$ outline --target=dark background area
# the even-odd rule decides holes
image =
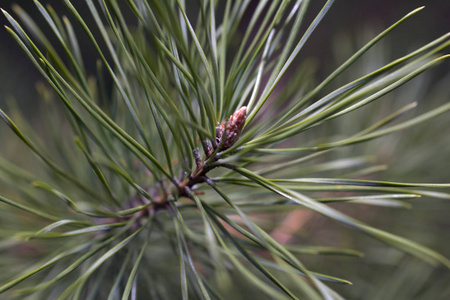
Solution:
[[[381,30],[395,22],[403,16],[414,9],[423,6],[427,7],[389,35],[393,49],[398,49],[399,54],[403,54],[412,47],[425,44],[450,30],[450,0],[399,0],[395,1],[385,0],[374,1],[368,0],[337,0],[307,43],[299,58],[306,57],[317,57],[319,62],[319,76],[325,76],[334,66],[328,67],[333,64],[332,43],[336,34],[343,33],[354,35],[369,26]],[[34,111],[35,82],[41,80],[41,76],[28,60],[3,27],[0,30],[0,104],[3,108],[6,99],[15,99],[25,111]],[[45,24],[32,0],[0,0],[0,7],[10,12],[12,3],[17,3],[34,18],[37,24]],[[44,4],[50,4],[58,12],[67,12],[62,1],[49,0],[40,2]],[[311,20],[319,10],[325,1],[311,1],[309,15]],[[93,65],[93,50],[89,45],[85,45],[85,58],[88,66]],[[81,13],[88,12],[86,7],[77,3],[83,1],[73,1]],[[8,24],[5,17],[1,14],[0,22],[3,26]],[[82,33],[79,40],[83,47]],[[44,25],[44,29],[50,29]]]

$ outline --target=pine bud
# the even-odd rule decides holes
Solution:
[[[220,149],[221,150],[225,150],[233,146],[238,139],[245,123],[247,110],[247,106],[243,106],[232,115],[230,117],[228,120],[223,121],[220,125],[216,127],[216,142],[219,146],[223,138],[225,139]]]

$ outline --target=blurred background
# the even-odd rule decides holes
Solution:
[[[378,45],[371,50],[337,81],[335,85],[344,84],[413,50],[450,31],[450,0],[377,0],[336,0],[332,8],[314,33],[297,59],[299,64],[309,60],[314,67],[317,80],[322,79],[378,33],[414,9],[423,6],[427,7],[391,33]],[[307,244],[338,245],[354,248],[367,254],[364,258],[321,257],[309,256],[304,258],[307,266],[316,271],[338,276],[353,282],[353,286],[333,286],[347,299],[450,299],[450,270],[433,267],[412,258],[392,248],[343,227],[336,228],[335,224],[319,216],[313,216],[300,228],[293,241]],[[377,179],[398,181],[431,182],[449,183],[450,176],[450,115],[446,114],[416,127],[345,151],[367,155],[373,155],[378,163],[388,165],[389,169],[376,175]],[[439,200],[424,197],[411,201],[412,209],[362,207],[342,208],[345,212],[370,224],[424,244],[450,258],[450,199]],[[35,84],[42,78],[2,26],[0,30],[0,108],[7,108],[9,103],[14,103],[34,122],[38,123],[40,118],[48,116],[39,114]],[[415,101],[419,103],[417,113],[426,111],[442,103],[450,101],[450,62],[445,62],[433,70],[425,73],[386,97],[391,104],[379,104],[370,107],[350,118],[343,118],[334,125],[337,130],[347,131],[356,127],[362,127],[367,117],[399,106]],[[0,7],[11,12],[11,3],[18,3],[40,24],[44,23],[32,0],[0,0]],[[14,153],[16,139],[11,139],[6,126],[0,122],[0,153],[8,155]],[[95,58],[92,48],[86,44],[85,53],[86,65],[94,66]],[[311,20],[325,1],[312,1],[308,16]],[[41,3],[49,3],[58,11],[65,11],[62,1],[50,0]],[[2,14],[0,23],[4,26],[7,22]]]
[[[409,48],[423,44],[450,31],[450,2],[446,0],[399,0],[395,1],[383,0],[376,1],[364,0],[337,0],[323,22],[319,26],[307,44],[301,57],[316,57],[320,63],[318,70],[318,76],[325,76],[331,68],[340,62],[335,61],[333,44],[338,36],[346,33],[351,38],[359,34],[365,29],[370,28],[378,30],[387,27],[412,10],[422,6],[427,6],[424,10],[390,35],[390,40],[393,54],[404,53]],[[38,73],[3,27],[0,30],[0,104],[4,103],[6,98],[13,97],[33,112],[34,105],[33,96],[35,95],[33,87],[36,81],[42,79]],[[0,0],[0,7],[10,12],[12,3],[16,3],[29,13],[38,24],[45,24],[32,0]],[[42,4],[50,4],[57,12],[66,12],[62,1],[56,0],[41,1]],[[317,12],[325,1],[311,1],[309,12],[310,19],[314,16],[313,12]],[[85,59],[89,60],[89,52],[94,50],[87,45]],[[8,24],[6,19],[1,13],[0,20],[1,25]],[[77,6],[81,13],[88,12],[86,6]],[[20,89],[17,85],[17,79],[20,83]]]

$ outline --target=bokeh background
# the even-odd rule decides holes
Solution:
[[[391,61],[450,31],[450,1],[446,0],[337,0],[332,8],[308,42],[298,59],[299,64],[309,61],[315,68],[314,76],[319,80],[328,74],[353,53],[378,33],[417,7],[426,6],[426,8],[399,27],[339,79],[335,84],[343,84]],[[315,270],[345,278],[353,282],[353,286],[334,287],[347,299],[450,299],[450,270],[430,266],[369,238],[340,227],[320,217],[313,216],[301,227],[295,237],[296,242],[326,245],[339,244],[365,252],[366,256],[362,259],[335,257],[325,258],[305,257],[306,265]],[[389,165],[389,170],[378,174],[376,178],[386,180],[424,182],[450,182],[450,115],[446,114],[412,129],[347,150],[374,156],[378,163]],[[348,213],[368,223],[424,244],[450,258],[450,199],[434,200],[423,197],[411,202],[412,209],[377,208],[373,207],[342,208]],[[39,112],[35,84],[42,78],[2,26],[0,30],[0,107],[5,108],[12,103],[18,106],[34,124],[38,124],[40,118],[52,117]],[[415,101],[419,103],[418,112],[426,111],[442,103],[450,101],[450,62],[446,62],[433,70],[425,73],[387,97],[391,104],[372,105],[358,116],[353,116],[335,124],[335,128],[344,131],[363,125],[367,117],[403,104]],[[0,0],[0,7],[9,11],[12,3],[16,2],[34,17],[38,24],[44,24],[32,0]],[[17,140],[11,138],[5,125],[0,122],[0,154],[13,155]],[[90,45],[83,47],[87,66],[95,64],[94,53]],[[311,20],[324,2],[313,0],[311,4],[309,16]],[[41,3],[50,3],[57,11],[66,12],[61,0],[49,0]],[[0,24],[8,24],[2,14]]]
[[[399,0],[395,1],[385,0],[374,1],[366,0],[336,0],[332,8],[305,47],[302,57],[316,57],[320,62],[318,75],[326,76],[331,68],[338,63],[334,57],[334,42],[339,35],[346,34],[354,37],[366,29],[381,29],[390,25],[410,11],[421,6],[427,6],[423,11],[391,34],[390,38],[393,54],[404,53],[409,48],[423,44],[450,31],[450,2],[446,0]],[[16,101],[24,104],[24,108],[34,112],[33,97],[35,93],[33,87],[36,81],[41,79],[40,75],[26,58],[6,31],[0,28],[0,104],[3,104],[8,97],[14,97]],[[0,7],[11,12],[11,5],[16,2],[33,17],[37,24],[45,24],[32,0],[0,0]],[[56,11],[65,12],[64,3],[58,0],[41,1],[42,4],[50,4]],[[311,1],[309,17],[313,17],[313,12],[317,12],[325,1]],[[8,23],[4,16],[0,13],[0,24],[4,25]],[[86,59],[89,60],[91,48],[86,46]],[[78,6],[80,13],[89,11],[84,6]],[[83,2],[76,0],[77,4]]]

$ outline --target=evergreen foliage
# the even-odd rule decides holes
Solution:
[[[335,1],[328,0],[308,25],[308,0],[288,1],[215,1],[103,0],[80,3],[63,0],[69,13],[67,17],[35,1],[51,32],[38,27],[20,6],[13,6],[14,15],[3,11],[10,24],[5,28],[48,83],[38,85],[44,128],[32,128],[16,110],[0,110],[0,116],[33,155],[23,157],[18,165],[0,158],[0,177],[9,194],[0,191],[1,253],[0,294],[8,299],[342,299],[333,288],[336,284],[351,284],[345,279],[308,269],[308,255],[362,256],[361,252],[349,248],[292,244],[275,239],[274,232],[283,222],[279,216],[302,216],[299,211],[321,215],[432,264],[450,268],[450,260],[425,246],[367,224],[338,210],[332,203],[361,204],[398,207],[409,207],[408,200],[423,196],[450,200],[450,184],[394,182],[365,177],[379,170],[368,157],[352,156],[342,159],[333,155],[339,149],[380,138],[434,118],[450,109],[450,102],[413,117],[407,115],[417,106],[414,102],[389,113],[364,129],[346,136],[322,129],[332,122],[353,117],[358,111],[448,58],[444,53],[450,44],[449,33],[367,74],[335,89],[331,87],[337,78],[391,31],[422,9],[416,9],[376,36],[318,84],[311,79],[311,66],[307,60],[297,68],[299,53]],[[95,68],[85,65],[81,40],[95,49],[98,59]],[[90,15],[80,15],[78,5],[87,5]]]

